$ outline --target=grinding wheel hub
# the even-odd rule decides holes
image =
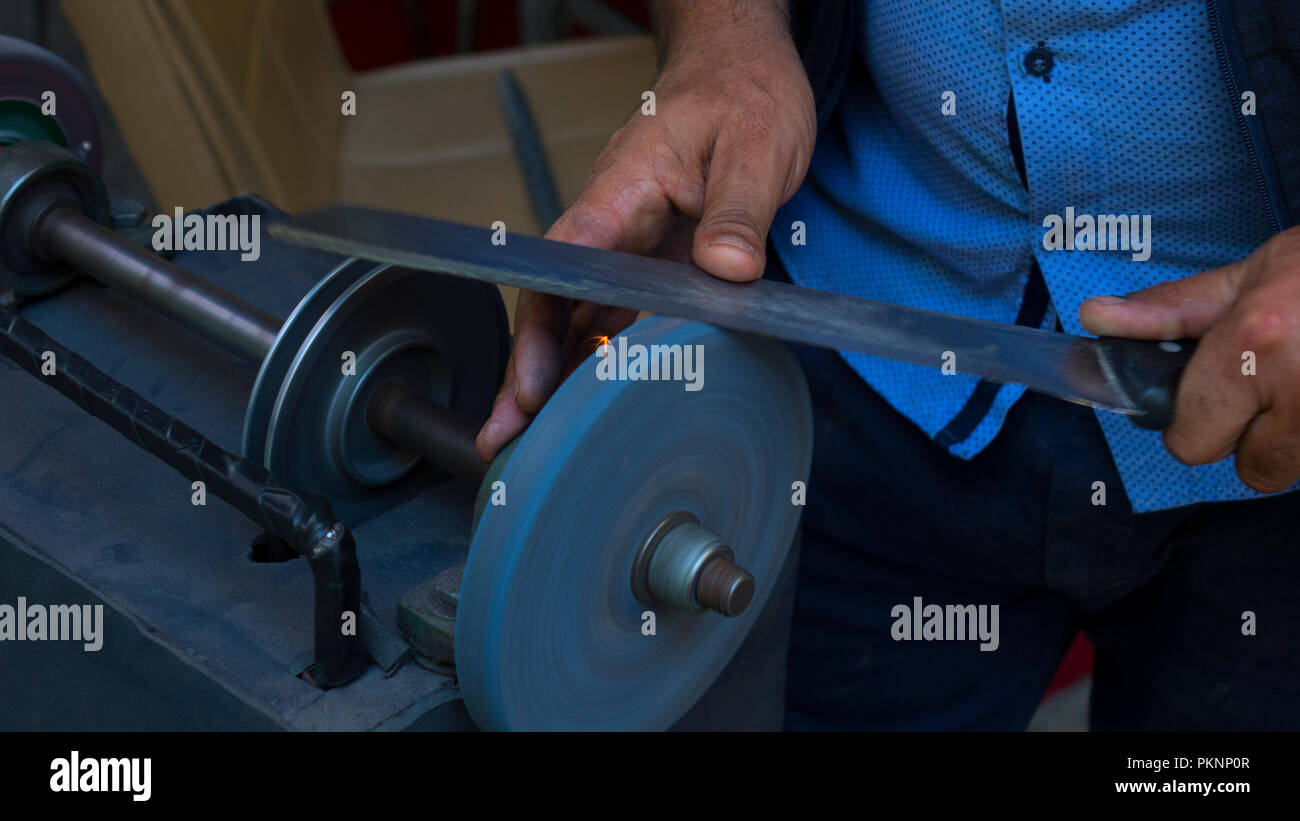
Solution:
[[[811,456],[811,419],[806,383],[794,358],[778,343],[681,320],[652,316],[625,332],[629,349],[634,345],[702,346],[703,389],[687,392],[682,381],[604,381],[597,376],[595,353],[562,384],[488,481],[504,482],[505,505],[485,505],[473,538],[462,584],[455,639],[457,672],[466,705],[478,725],[486,729],[553,730],[667,729],[700,698],[726,665],[758,617],[786,559],[801,509],[792,502],[792,484],[806,480]],[[684,611],[664,602],[644,605],[632,587],[639,549],[664,518],[680,510],[725,541],[756,582],[752,604],[736,617]]]

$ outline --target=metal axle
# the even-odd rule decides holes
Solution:
[[[52,205],[34,221],[29,241],[33,248],[124,293],[253,364],[260,364],[269,353],[283,325],[279,319],[225,291],[198,276],[127,241],[83,215],[74,203]],[[376,393],[366,416],[372,429],[382,437],[426,459],[444,471],[481,478],[488,466],[476,455],[475,442],[478,426],[454,411],[423,398],[397,384],[387,384]]]
[[[76,205],[51,208],[35,224],[30,241],[34,247],[105,284],[120,290],[227,350],[254,364],[260,364],[269,352],[281,327],[279,319],[207,282],[200,277],[121,238],[112,231],[85,217]]]

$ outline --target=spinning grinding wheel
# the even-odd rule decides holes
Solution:
[[[749,632],[776,580],[791,543],[801,509],[792,503],[792,483],[807,480],[813,438],[805,379],[793,357],[778,343],[681,320],[652,317],[626,331],[628,345],[703,345],[703,389],[685,392],[681,381],[600,381],[593,356],[568,378],[489,477],[505,482],[506,505],[485,505],[473,539],[461,589],[455,638],[456,664],[464,701],[482,729],[665,729],[682,716],[713,682]],[[745,580],[717,560],[724,545],[751,575],[752,601],[744,608]],[[655,613],[655,635],[642,634],[645,611]],[[743,612],[729,619],[706,608],[718,609],[737,604]]]

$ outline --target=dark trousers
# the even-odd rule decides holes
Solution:
[[[880,398],[833,352],[798,348],[811,387],[815,419],[814,458],[803,522],[800,565],[788,666],[786,727],[790,729],[1023,729],[1077,630],[1083,629],[1097,647],[1090,714],[1093,729],[1300,729],[1300,494],[1134,515],[1092,410],[1029,393],[1014,406],[997,438],[970,462],[950,456]],[[895,640],[895,606],[917,599],[936,605],[999,605],[999,644],[992,652],[969,640]],[[1027,183],[1012,99],[1008,106],[1008,132],[1022,181]],[[1022,324],[1036,325],[1042,314],[1029,311],[1036,271],[1022,307]],[[771,246],[767,277],[788,281]],[[1106,486],[1106,505],[1093,505],[1098,480]]]
[[[835,352],[798,348],[814,402],[815,451],[802,527],[802,551],[788,668],[786,728],[895,730],[1024,729],[1077,630],[1083,629],[1097,647],[1091,709],[1093,729],[1300,729],[1300,497],[1295,494],[1240,502],[1207,504],[1134,516],[1093,410],[1029,393],[1014,406],[996,440],[972,461],[951,457],[870,389]],[[895,640],[893,608],[919,596],[926,605],[999,605],[999,644],[995,651],[981,651],[977,640]],[[1094,505],[1096,481],[1106,483],[1106,505]],[[1243,635],[1246,611],[1253,612],[1255,635]]]

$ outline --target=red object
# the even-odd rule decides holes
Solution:
[[[1094,658],[1094,648],[1083,633],[1078,633],[1072,643],[1048,688],[1045,697],[1049,697],[1059,690],[1091,674]]]
[[[344,57],[354,70],[364,70],[412,60],[416,57],[406,30],[407,24],[401,0],[339,0],[328,5],[329,14]]]
[[[450,55],[456,53],[457,0],[334,0],[328,3],[329,14],[344,57],[353,70],[362,71],[429,57]],[[519,0],[476,0],[473,51],[480,51],[516,47],[520,42]],[[628,19],[649,29],[650,23],[649,4],[644,0],[606,0],[607,4]],[[591,33],[576,24],[570,36],[585,36]]]

